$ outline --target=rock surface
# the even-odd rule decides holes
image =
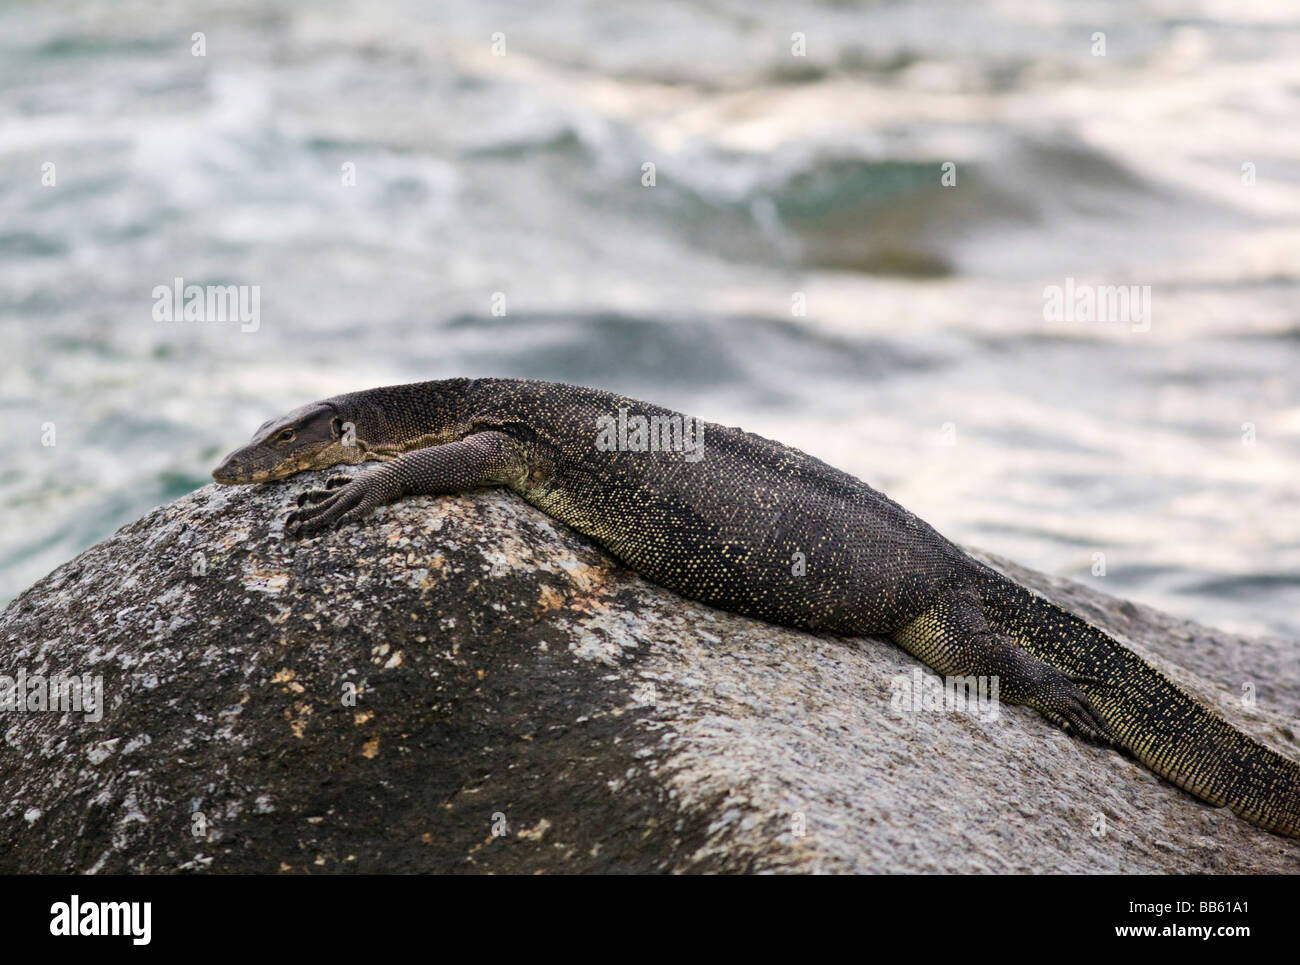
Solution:
[[[1004,707],[998,717],[894,709],[891,684],[920,666],[892,644],[789,631],[685,601],[612,563],[592,544],[506,492],[412,499],[379,511],[364,524],[300,544],[283,538],[282,520],[291,496],[322,481],[323,473],[271,487],[205,487],[129,525],[36,584],[0,614],[7,674],[73,673],[103,676],[103,719],[67,712],[0,711],[0,872],[541,872],[754,871],[857,872],[1296,872],[1300,843],[1257,830],[1226,811],[1205,806],[1115,752],[1079,743],[1024,708]],[[1237,638],[994,560],[1016,578],[1118,635],[1236,723],[1290,756],[1300,758],[1292,722],[1300,711],[1300,648],[1288,641]],[[1244,683],[1256,686],[1257,707],[1245,710],[1237,698]]]

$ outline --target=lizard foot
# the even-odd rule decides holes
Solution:
[[[1004,675],[1004,691],[1012,702],[1025,704],[1037,710],[1058,727],[1097,743],[1118,746],[1119,740],[1081,686],[1105,687],[1104,681],[1085,674],[1069,674],[1017,650],[1003,654],[1001,671]]]
[[[311,503],[318,503],[333,495],[333,491],[351,482],[353,477],[348,475],[340,474],[329,477],[324,488],[304,491],[297,497],[296,504],[301,507]]]
[[[1030,703],[1052,722],[1068,732],[1075,732],[1087,739],[1101,744],[1118,745],[1118,739],[1089,699],[1074,683],[1071,678],[1066,677],[1064,684],[1053,687],[1051,691]]]
[[[299,497],[299,509],[289,514],[285,521],[285,532],[293,538],[302,538],[361,519],[372,510],[401,496],[401,488],[393,474],[385,465],[353,477],[335,475],[327,483],[328,489],[310,491]]]

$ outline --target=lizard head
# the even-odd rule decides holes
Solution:
[[[300,407],[280,418],[268,421],[257,430],[248,444],[230,453],[213,471],[213,479],[222,484],[252,484],[282,479],[302,471],[356,462],[355,449],[342,443],[343,419],[333,405],[327,402],[315,402]]]

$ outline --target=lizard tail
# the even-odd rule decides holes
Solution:
[[[1034,656],[1074,678],[1123,748],[1155,773],[1210,804],[1227,807],[1247,821],[1274,832],[1300,838],[1300,765],[1244,734],[1197,701],[1129,649],[1085,621],[990,569],[980,595],[987,622],[1012,638]]]

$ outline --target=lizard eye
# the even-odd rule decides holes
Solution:
[[[279,433],[277,437],[277,441],[285,442],[292,441],[295,436],[295,430],[292,428],[286,428]]]

